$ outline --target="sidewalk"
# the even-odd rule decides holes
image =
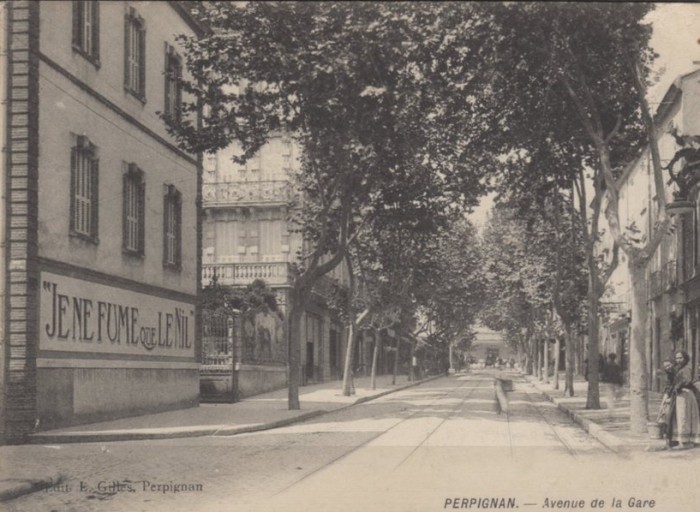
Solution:
[[[540,391],[561,410],[566,413],[585,430],[608,448],[616,452],[632,450],[646,450],[650,451],[663,448],[664,440],[653,439],[647,434],[637,434],[630,431],[629,409],[630,405],[628,389],[618,402],[614,411],[610,412],[607,407],[602,386],[600,400],[602,409],[596,410],[589,410],[585,408],[587,398],[588,384],[582,377],[576,376],[574,384],[575,397],[564,396],[564,376],[560,373],[559,390],[554,390],[554,380],[550,376],[550,383],[547,384],[530,375],[523,375],[528,383]],[[650,419],[654,418],[659,408],[661,400],[661,393],[649,391],[649,413]]]
[[[287,410],[287,388],[258,395],[233,404],[203,404],[198,407],[40,432],[30,436],[28,442],[32,444],[47,444],[124,441],[129,440],[164,439],[205,436],[227,436],[275,428],[294,423],[371,400],[390,393],[441,377],[440,375],[413,382],[407,381],[406,375],[397,376],[395,385],[391,385],[392,375],[377,376],[376,389],[370,388],[370,377],[355,378],[355,395],[347,396],[342,395],[342,381],[333,381],[299,388],[301,410]],[[41,461],[23,460],[23,467],[6,467],[2,464],[3,451],[22,447],[0,447],[0,502],[25,494],[60,484],[62,476],[42,466]]]

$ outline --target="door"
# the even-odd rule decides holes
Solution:
[[[305,368],[306,378],[308,382],[314,379],[314,342],[306,342],[306,363]]]

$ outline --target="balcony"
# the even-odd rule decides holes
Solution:
[[[257,279],[263,280],[271,286],[291,285],[291,275],[290,264],[286,262],[256,262],[254,263],[204,263],[202,271],[202,286],[207,286],[216,274],[219,284],[230,286],[247,286]],[[328,276],[321,276],[312,289],[313,293],[325,299],[329,297],[336,280]]]
[[[664,265],[663,271],[665,275],[665,283],[664,291],[671,291],[675,289],[678,284],[677,267],[675,260],[670,260]]]
[[[657,297],[668,291],[675,289],[678,283],[676,260],[669,260],[662,268],[651,273],[650,288],[650,294],[652,298]]]
[[[236,205],[286,205],[293,199],[293,188],[291,182],[284,180],[271,181],[231,182],[205,183],[202,190],[204,206],[209,208],[222,207],[228,207]]]
[[[285,262],[261,262],[257,263],[213,263],[203,264],[202,275],[202,283],[206,286],[216,274],[218,279],[218,283],[222,285],[237,286],[244,286],[250,284],[257,279],[264,280],[269,286],[289,285],[291,273],[289,263]]]
[[[320,277],[313,287],[312,291],[321,297],[325,299],[329,298],[334,285],[337,283],[337,280],[331,277],[325,275]]]
[[[664,274],[661,270],[657,270],[651,273],[650,286],[650,294],[652,298],[658,297],[663,293],[665,288],[663,281]]]

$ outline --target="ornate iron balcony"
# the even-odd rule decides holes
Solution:
[[[209,183],[203,184],[203,199],[205,207],[217,207],[237,205],[274,204],[287,204],[293,199],[293,188],[291,182],[284,180],[270,181],[229,182]]]

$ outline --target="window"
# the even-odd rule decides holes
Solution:
[[[167,267],[179,270],[181,266],[181,194],[172,184],[165,187],[164,201],[163,234],[163,264]]]
[[[136,12],[133,8],[129,8],[125,18],[125,89],[141,100],[145,102],[145,22]]]
[[[164,70],[165,79],[164,83],[165,87],[164,94],[164,113],[167,120],[174,122],[179,122],[181,113],[181,88],[180,79],[182,75],[182,66],[180,57],[178,56],[173,47],[166,43],[165,46],[165,72]]]
[[[73,49],[95,64],[99,66],[99,3],[95,0],[73,0],[73,35],[72,39]]]
[[[84,136],[77,136],[75,145],[72,149],[71,158],[71,186],[70,215],[70,232],[74,235],[97,243],[98,231],[98,170],[99,164],[96,147]]]
[[[122,219],[123,229],[123,249],[126,253],[138,256],[144,256],[145,202],[145,187],[143,171],[133,164],[127,164],[127,170],[123,177],[123,215]]]

